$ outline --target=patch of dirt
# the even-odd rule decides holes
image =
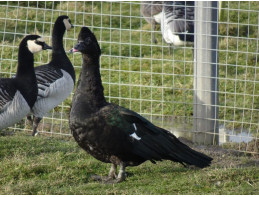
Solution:
[[[182,142],[194,149],[207,155],[213,158],[212,165],[212,167],[223,168],[231,168],[235,167],[236,168],[238,167],[243,168],[241,167],[258,166],[259,168],[259,140],[254,140],[249,143],[230,143],[222,147],[223,146],[209,145],[198,145],[187,139],[182,137],[177,138]],[[251,153],[246,153],[248,152],[253,152]],[[247,152],[242,152],[242,151],[246,151]]]

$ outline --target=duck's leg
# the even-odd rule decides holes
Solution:
[[[169,55],[173,54],[172,53],[172,50],[173,44],[169,43]]]
[[[154,20],[153,20],[151,22],[151,29],[152,33],[151,31],[152,42],[153,44],[157,44],[157,41],[155,37],[156,21]]]
[[[42,118],[40,117],[34,117],[33,120],[33,129],[32,136],[36,136],[38,133],[37,129],[38,125]]]
[[[117,178],[117,173],[116,175],[117,171],[117,165],[112,163],[108,176],[108,178],[112,179]]]
[[[126,166],[124,162],[120,162],[120,167],[118,175],[116,178],[117,179],[109,179],[105,181],[104,179],[104,183],[109,184],[119,183],[125,181],[126,179],[126,171],[125,173]],[[113,172],[111,174],[114,175]],[[108,174],[110,175],[110,173]],[[110,171],[111,173],[111,170]]]
[[[106,177],[102,177],[97,175],[93,175],[92,178],[96,181],[101,181],[103,183],[108,184],[112,184],[122,182],[126,180],[126,171],[125,173],[126,166],[124,162],[120,162],[120,167],[118,176],[116,176],[116,173],[117,165],[114,164],[113,163],[109,172],[109,175]]]
[[[122,182],[126,180],[126,170],[125,172],[126,168],[126,164],[124,162],[120,162],[120,166],[119,173],[115,181],[115,183],[117,183]]]

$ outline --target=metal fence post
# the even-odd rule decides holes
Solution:
[[[219,129],[218,124],[218,40],[217,36],[218,32],[218,2],[214,1],[195,1],[195,29],[194,52],[194,105],[193,132],[193,141],[197,143],[210,144],[218,144],[218,133]]]

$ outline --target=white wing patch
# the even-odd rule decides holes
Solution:
[[[133,125],[136,132],[137,130],[137,128],[134,122]]]
[[[135,132],[129,136],[131,136],[131,137],[137,140],[141,140],[142,139],[138,136],[137,135]],[[136,132],[137,130],[137,128],[134,122],[133,125]]]

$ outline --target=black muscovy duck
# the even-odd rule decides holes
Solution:
[[[103,179],[110,183],[115,183],[124,181],[126,177],[125,168],[128,166],[136,166],[148,160],[155,164],[156,161],[169,160],[179,162],[183,164],[194,165],[198,167],[203,168],[211,164],[212,158],[194,150],[182,143],[172,134],[168,131],[154,125],[145,118],[134,112],[118,105],[106,102],[103,91],[103,88],[99,68],[99,60],[101,53],[100,48],[95,36],[87,27],[83,27],[78,37],[78,42],[70,52],[81,52],[83,61],[82,67],[76,91],[73,97],[69,121],[70,128],[75,139],[79,145],[81,147],[97,159],[103,162],[112,164],[108,177]],[[118,175],[116,175],[117,164],[120,168]]]

